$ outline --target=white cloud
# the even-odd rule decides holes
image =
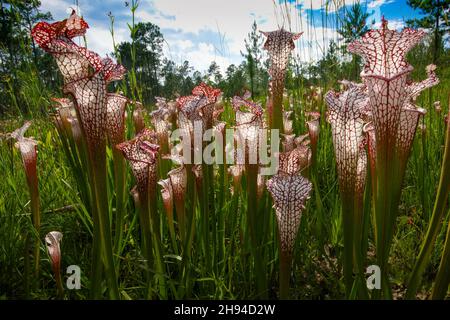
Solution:
[[[351,5],[359,1],[357,0],[305,0],[303,1],[296,1],[300,4],[302,4],[302,8],[306,10],[307,9],[317,10],[320,9],[325,9],[329,12],[333,12],[337,11],[340,7]],[[381,1],[379,0],[374,0],[377,1]],[[361,3],[364,1],[360,1]]]
[[[67,16],[67,9],[71,7],[73,3],[67,0],[41,0],[41,10],[47,12],[45,11],[50,11],[55,19],[60,19],[65,16]]]
[[[145,11],[140,8],[135,12],[135,18],[142,21],[148,21],[152,20],[156,18],[159,18],[159,16],[155,16],[146,11]],[[127,12],[127,15],[131,16],[131,13],[129,12]]]
[[[188,49],[190,49],[194,47],[194,43],[190,40],[176,40],[172,42],[176,47],[182,51],[184,51]]]
[[[52,13],[52,15],[55,20],[59,20],[67,18],[74,9],[78,13],[76,14],[81,15],[89,8],[91,8],[90,5],[83,3],[83,12],[80,7],[81,6],[77,6],[73,1],[65,0],[41,0],[41,11],[46,12],[48,11]]]
[[[381,7],[383,5],[388,4],[394,2],[394,0],[373,0],[368,4],[368,8],[372,9]]]
[[[89,28],[86,34],[87,45],[88,49],[98,53],[102,56],[110,55],[114,50],[112,36],[108,27],[104,26],[100,24],[91,23]],[[129,33],[128,29],[115,27],[114,30],[114,35],[115,43],[118,44],[121,42],[129,40]]]
[[[170,49],[164,50],[174,56],[197,59],[191,63],[204,71],[209,65],[212,57],[220,65],[228,62],[237,63],[241,61],[240,51],[245,51],[244,41],[250,31],[251,25],[255,19],[260,30],[269,31],[282,27],[296,32],[308,30],[297,43],[298,47],[297,52],[303,61],[316,60],[322,55],[331,39],[337,39],[337,33],[330,28],[307,28],[307,18],[304,10],[299,10],[292,4],[275,6],[273,0],[218,1],[204,0],[192,0],[188,1],[172,0],[148,0],[142,2],[136,13],[138,21],[149,21],[155,23],[163,29],[169,29],[177,32],[177,38],[164,36]],[[180,46],[180,40],[189,35],[199,36],[204,31],[208,31],[212,34],[217,34],[217,38],[213,41],[218,47],[209,46],[206,48],[198,46],[184,47]],[[327,0],[307,0],[303,2],[303,9],[319,9],[326,5]],[[354,3],[355,0],[329,1],[327,11],[335,11],[337,7]]]

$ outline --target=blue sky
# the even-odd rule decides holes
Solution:
[[[232,63],[239,64],[242,58],[239,52],[245,50],[244,41],[253,21],[257,21],[260,30],[269,31],[274,30],[282,26],[286,29],[298,32],[303,30],[304,34],[297,42],[296,54],[305,62],[312,62],[321,57],[331,40],[339,41],[339,37],[333,27],[334,20],[337,10],[342,10],[342,5],[351,5],[354,0],[216,0],[140,0],[136,15],[136,22],[151,22],[159,25],[166,41],[164,45],[164,54],[178,64],[187,59],[197,70],[204,71],[212,61],[216,61],[224,73],[227,66]],[[43,10],[50,11],[55,19],[59,20],[67,17],[72,8],[76,8],[76,4],[90,27],[87,33],[88,48],[104,55],[112,51],[109,13],[115,16],[115,38],[116,42],[129,40],[129,31],[127,25],[131,20],[130,8],[125,6],[125,0],[41,0]],[[407,0],[360,0],[371,15],[368,22],[375,21],[374,28],[379,27],[382,15],[389,20],[391,28],[400,29],[404,26],[404,21],[420,15],[405,4]],[[323,23],[325,14],[327,23]],[[336,7],[336,3],[342,4]]]

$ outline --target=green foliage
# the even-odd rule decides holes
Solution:
[[[120,58],[121,64],[128,70],[136,69],[136,77],[142,93],[142,98],[143,102],[148,103],[154,102],[154,97],[161,95],[161,90],[159,80],[159,75],[162,65],[162,47],[164,39],[159,27],[149,22],[147,23],[139,23],[135,25],[132,34],[132,43],[128,42],[122,42],[117,46],[115,55]],[[135,51],[133,56],[132,47]]]
[[[0,116],[17,114],[38,115],[46,112],[42,102],[49,100],[49,92],[57,91],[58,80],[56,64],[38,48],[30,38],[31,28],[38,21],[51,19],[51,13],[43,13],[39,11],[40,1],[30,0],[26,1],[0,1]]]
[[[245,44],[246,52],[240,54],[245,58],[246,66],[246,71],[248,76],[251,95],[253,99],[259,96],[263,93],[266,88],[262,86],[268,82],[262,81],[265,73],[264,69],[262,47],[264,40],[260,33],[258,31],[258,27],[256,21],[254,21],[251,27],[252,28],[250,33],[248,33],[247,39],[244,40]]]
[[[246,87],[245,66],[244,62],[238,66],[232,64],[227,68],[226,73],[226,84],[223,89],[225,97],[230,98],[234,96],[243,94],[242,90]]]
[[[344,12],[344,16],[341,22],[340,26],[337,31],[344,39],[344,42],[347,44],[353,41],[361,36],[369,30],[367,23],[367,18],[369,17],[369,13],[365,10],[367,9],[361,5],[359,1],[356,1],[348,10],[347,7],[343,7]]]
[[[448,15],[450,11],[450,0],[408,0],[407,2],[413,9],[417,9],[425,17],[407,20],[407,25],[414,28],[423,28],[431,30],[433,34],[432,45],[430,48],[432,51],[433,63],[436,63],[442,54],[444,48],[443,41],[444,37],[450,30],[450,24]]]
[[[161,76],[164,80],[164,85],[162,88],[162,96],[172,99],[179,95],[187,95],[191,92],[195,85],[201,82],[200,80],[195,81],[191,75],[193,68],[190,66],[188,61],[184,61],[182,65],[177,66],[173,61],[164,58],[163,62],[163,66],[161,70]]]

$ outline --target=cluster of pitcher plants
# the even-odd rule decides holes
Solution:
[[[73,12],[69,19],[53,23],[40,22],[33,28],[32,37],[39,46],[53,56],[64,79],[64,97],[54,99],[54,122],[74,177],[82,204],[83,222],[92,235],[92,266],[86,283],[92,298],[124,298],[119,288],[121,259],[129,241],[138,241],[146,295],[148,299],[195,298],[194,255],[200,258],[212,273],[232,271],[226,256],[233,256],[237,246],[249,247],[250,257],[243,257],[250,266],[256,298],[267,298],[270,284],[267,260],[279,261],[279,299],[290,298],[291,267],[302,214],[314,215],[313,210],[308,210],[308,199],[316,192],[315,171],[321,116],[319,111],[298,110],[286,101],[284,83],[290,55],[300,34],[282,30],[263,32],[270,61],[269,96],[265,107],[250,99],[250,93],[235,97],[229,102],[222,98],[221,91],[202,83],[193,89],[191,94],[172,101],[157,97],[156,109],[149,114],[141,104],[122,95],[113,81],[121,80],[127,70],[109,58],[104,58],[72,41],[76,37],[83,36],[89,25]],[[360,84],[342,80],[343,92],[330,91],[324,95],[328,108],[325,118],[331,126],[341,200],[344,242],[342,261],[346,298],[393,298],[389,279],[389,257],[407,163],[419,120],[427,112],[413,104],[420,92],[438,83],[433,64],[427,67],[428,78],[418,83],[408,80],[412,69],[405,58],[406,53],[424,37],[424,31],[408,29],[398,32],[389,29],[384,19],[380,30],[372,30],[348,46],[348,51],[362,56],[364,63]],[[36,232],[28,237],[27,246],[33,249],[34,273],[25,277],[27,287],[39,274],[41,245],[37,157],[37,141],[23,136],[31,122],[7,136],[16,140],[22,157],[31,197],[32,222]],[[450,186],[450,126],[447,132],[441,177],[432,218],[408,285],[407,298],[414,298],[420,288],[422,273],[429,262],[436,238],[441,228]],[[58,297],[64,296],[61,273],[63,229],[46,234],[45,242],[55,279]],[[450,280],[450,228],[431,297],[441,299],[445,297]],[[365,286],[369,235],[371,226],[374,234],[376,260],[381,272],[381,289],[370,290]],[[301,112],[307,120],[304,135],[295,135],[293,123]],[[217,161],[211,163],[197,158],[198,151],[211,148]],[[268,162],[260,154],[265,154],[277,163],[276,170],[267,176]],[[271,241],[279,243],[278,252],[272,252],[264,245]],[[131,225],[140,225],[137,239],[130,233]],[[230,234],[238,232],[238,242],[229,243]],[[230,142],[227,129],[233,129]]]

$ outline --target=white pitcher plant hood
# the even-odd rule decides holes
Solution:
[[[364,127],[368,103],[368,99],[365,85],[351,85],[346,91],[339,93],[330,90],[324,97],[328,105],[327,121],[331,124],[333,141],[340,184],[341,192],[346,193],[353,193],[357,180],[363,180],[357,175],[365,175],[365,170],[358,168],[358,164],[361,164],[361,159],[366,157],[364,142],[363,125]]]
[[[149,185],[156,184],[157,174],[157,156],[159,148],[155,133],[149,129],[146,128],[139,133],[134,139],[116,145],[116,148],[120,150],[129,162],[133,173],[136,179],[139,193],[144,193],[148,192]]]
[[[52,268],[55,275],[59,274],[60,272],[61,256],[61,252],[60,243],[63,237],[62,233],[58,231],[51,231],[45,236],[45,240],[47,247],[48,254],[51,260]]]
[[[278,227],[281,243],[281,250],[288,254],[292,253],[295,241],[300,223],[302,212],[305,208],[305,204],[312,190],[312,184],[305,178],[300,175],[276,175],[267,181],[267,190],[271,193],[274,203],[278,225]]]

